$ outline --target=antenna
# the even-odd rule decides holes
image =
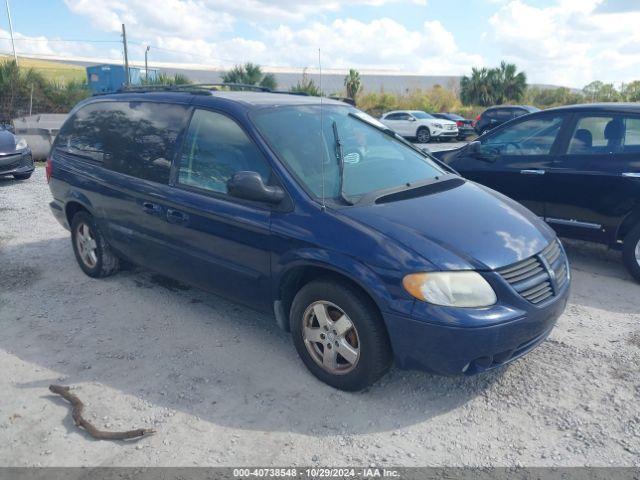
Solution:
[[[326,210],[325,197],[325,176],[324,161],[323,122],[323,102],[322,79],[321,52],[320,47],[318,50],[319,80],[320,100],[320,134],[319,139],[321,143],[321,152],[323,152],[321,159],[321,179],[322,185],[321,202],[321,206],[322,210]]]

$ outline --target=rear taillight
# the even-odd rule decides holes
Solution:
[[[52,161],[51,157],[48,157],[46,161],[45,168],[46,177],[47,183],[49,183],[52,173],[53,168],[52,165]]]
[[[462,127],[464,126],[464,122],[462,121],[457,121],[456,124],[458,127]]]

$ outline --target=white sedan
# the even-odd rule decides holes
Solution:
[[[384,125],[390,128],[403,137],[408,137],[415,138],[418,143],[427,143],[434,139],[455,139],[458,135],[458,129],[456,123],[452,121],[436,118],[429,114],[422,111],[404,110],[389,112],[382,116],[380,120]]]

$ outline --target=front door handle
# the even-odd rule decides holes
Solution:
[[[176,224],[183,224],[188,221],[189,217],[186,213],[168,207],[166,217],[168,222]]]
[[[142,203],[143,211],[148,214],[154,215],[155,214],[159,214],[161,211],[161,207],[158,205],[151,202],[146,201]]]
[[[539,169],[524,169],[520,171],[521,174],[530,175],[543,175],[545,174],[545,170]]]

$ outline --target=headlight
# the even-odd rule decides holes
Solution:
[[[473,271],[456,271],[454,272],[435,272],[410,274],[404,277],[403,285],[407,292],[416,298],[437,305],[459,307],[486,307],[496,303],[497,298],[492,288],[481,275]]]
[[[442,124],[438,123],[436,123],[435,122],[434,127],[438,129],[442,129],[443,128]]]
[[[16,150],[21,150],[27,148],[28,145],[26,139],[22,138],[20,138],[16,143]]]

